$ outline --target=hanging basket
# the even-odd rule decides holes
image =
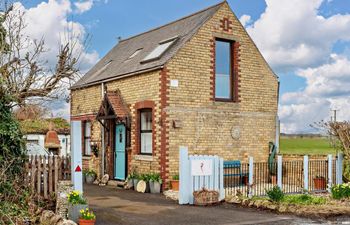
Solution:
[[[204,188],[202,190],[196,191],[193,192],[194,200],[194,204],[196,205],[205,206],[215,204],[219,202],[219,194],[217,191],[213,190],[208,190]]]

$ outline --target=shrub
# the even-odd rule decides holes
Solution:
[[[350,183],[344,183],[346,184],[341,184],[335,185],[331,187],[331,192],[332,198],[337,199],[349,198],[350,196]]]
[[[318,197],[307,194],[302,194],[300,195],[288,195],[284,197],[283,202],[291,204],[311,205],[317,205],[324,204],[326,203],[326,199],[322,197]]]
[[[97,174],[94,170],[88,169],[90,170],[86,169],[83,171],[83,174],[86,176],[92,176],[96,177],[97,175]]]
[[[145,182],[149,182],[151,177],[151,175],[149,174],[141,174],[139,177],[139,179],[145,181]]]
[[[284,198],[284,194],[282,190],[277,186],[275,186],[271,189],[266,191],[268,196],[271,200],[275,202],[279,202]]]
[[[87,203],[85,199],[82,196],[79,191],[71,191],[73,192],[69,193],[67,197],[68,197],[68,202],[72,204],[73,205],[81,204],[85,204]]]
[[[179,180],[179,176],[180,175],[176,174],[172,176],[172,179],[175,180]]]
[[[80,210],[80,218],[86,220],[95,220],[96,217],[94,213],[87,208],[84,210],[85,209]]]

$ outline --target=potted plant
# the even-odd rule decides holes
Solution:
[[[134,178],[134,174],[129,174],[127,178],[127,188],[129,189],[134,188],[134,184],[133,180]]]
[[[162,182],[162,180],[159,173],[155,173],[151,174],[149,182],[150,190],[151,193],[155,193],[156,194],[160,193],[161,186]]]
[[[318,175],[313,179],[314,183],[314,188],[317,190],[324,190],[326,189],[327,183],[325,177]]]
[[[93,170],[87,170],[86,172],[85,170],[85,175],[86,183],[91,184],[95,181],[97,175],[95,171]]]
[[[68,201],[68,218],[73,221],[77,223],[80,216],[80,210],[85,209],[88,207],[86,200],[83,198],[79,191],[73,191],[67,195]]]
[[[85,209],[80,210],[80,212],[79,225],[94,225],[96,220],[96,216],[95,215],[92,211],[87,208]]]
[[[172,176],[171,184],[172,190],[177,191],[179,190],[179,176],[180,175],[176,174]]]
[[[143,180],[146,184],[146,188],[145,193],[149,193],[150,191],[150,187],[149,183],[150,179],[150,174],[143,174],[141,175],[140,176],[140,180]]]

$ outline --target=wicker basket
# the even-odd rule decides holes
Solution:
[[[202,206],[211,205],[219,202],[219,193],[216,191],[212,190],[208,190],[204,188],[202,190],[196,191],[193,192],[194,200],[194,204]]]

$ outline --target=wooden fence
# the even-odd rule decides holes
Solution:
[[[71,161],[70,157],[50,156],[29,156],[29,158],[25,165],[26,169],[25,183],[31,187],[32,191],[43,196],[46,200],[50,195],[57,193],[57,185],[59,180],[71,180]]]

